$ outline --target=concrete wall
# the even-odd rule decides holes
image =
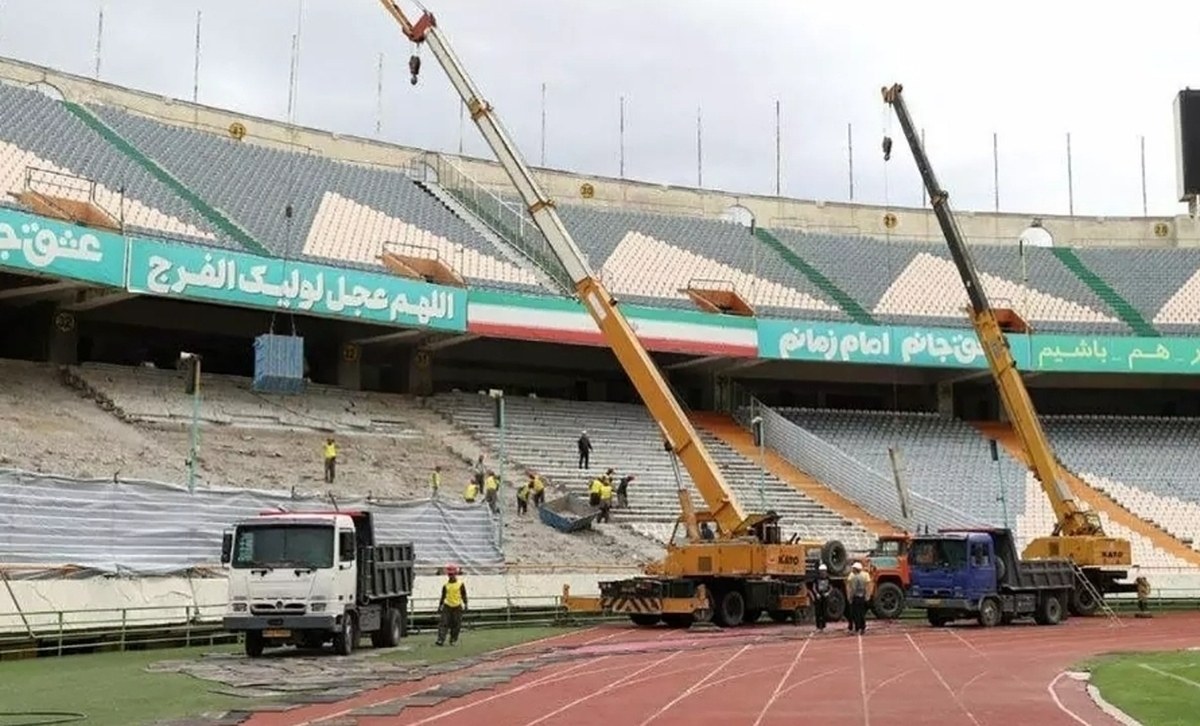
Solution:
[[[885,236],[884,207],[768,197],[661,185],[544,169],[535,171],[551,197],[563,202],[584,202],[597,206],[619,206],[672,214],[718,218],[737,204],[751,211],[760,226]],[[72,101],[110,104],[157,120],[225,134],[235,121],[244,125],[248,142],[319,153],[334,158],[398,168],[420,161],[426,151],[310,129],[295,128],[276,122],[127,89],[17,61],[0,59],[0,79],[30,84],[48,83]],[[977,213],[959,210],[960,224],[967,237],[976,242],[1013,243],[1036,215],[1060,246],[1121,246],[1185,247],[1200,246],[1200,228],[1185,215],[1174,217],[1074,217],[1028,213]],[[942,244],[941,233],[930,210],[892,207],[897,220],[893,236]],[[479,183],[497,190],[514,191],[502,169],[495,162],[444,154]],[[585,184],[590,188],[591,199],[582,197]]]

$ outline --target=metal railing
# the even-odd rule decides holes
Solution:
[[[447,158],[437,154],[425,154],[422,163],[436,174],[436,180],[426,178],[427,183],[434,181],[448,192],[497,235],[536,265],[568,294],[573,293],[574,285],[539,229],[525,211],[486,188]]]

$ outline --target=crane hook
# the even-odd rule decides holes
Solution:
[[[409,64],[409,68],[411,76],[411,84],[415,86],[418,82],[418,78],[421,66],[421,59],[419,55],[414,54],[410,57]]]
[[[893,142],[891,136],[884,136],[882,144],[883,153],[885,162],[890,160]]]

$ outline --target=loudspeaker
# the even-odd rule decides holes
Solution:
[[[1200,194],[1200,90],[1185,89],[1179,92],[1174,102],[1177,185],[1178,198],[1181,203]]]

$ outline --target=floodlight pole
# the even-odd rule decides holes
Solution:
[[[187,461],[187,478],[189,495],[195,492],[196,470],[200,444],[199,437],[199,425],[201,402],[200,382],[201,378],[201,357],[190,353],[181,353],[180,360],[193,360],[191,371],[192,381],[192,410],[190,432],[190,449]]]
[[[765,429],[763,419],[761,415],[755,415],[751,421],[752,430],[756,435],[759,452],[759,469],[758,489],[761,511],[767,511],[767,504],[765,494],[765,480],[766,476],[765,459]]]
[[[488,392],[496,403],[496,413],[498,421],[500,440],[499,485],[497,491],[497,509],[498,515],[497,538],[497,545],[503,552],[504,532],[504,504],[501,500],[505,490],[506,448],[506,417],[504,391],[499,389],[493,389]]]

